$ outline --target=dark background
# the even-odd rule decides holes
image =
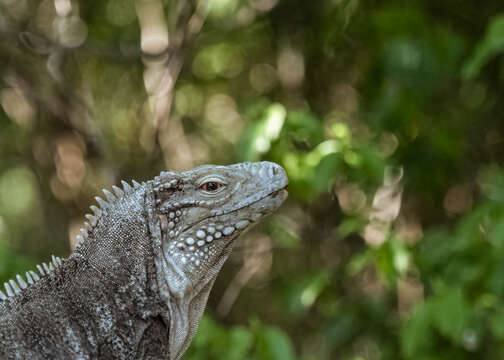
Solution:
[[[504,359],[504,61],[504,6],[501,1],[216,0],[204,1],[118,0],[96,1],[1,0],[0,5],[0,280],[4,281],[49,259],[50,255],[67,256],[94,197],[122,180],[148,180],[164,169],[188,169],[203,163],[227,164],[242,161],[271,160],[279,163],[288,171],[290,197],[281,210],[243,238],[217,280],[198,334],[184,359],[246,359],[251,360]]]

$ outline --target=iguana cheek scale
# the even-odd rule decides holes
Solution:
[[[0,291],[0,358],[67,359],[180,359],[196,331],[211,289],[219,271],[231,252],[235,239],[241,234],[280,206],[286,197],[287,178],[284,170],[274,163],[260,162],[222,166],[208,165],[182,172],[163,172],[154,179],[141,184],[133,181],[133,187],[123,181],[122,188],[113,186],[114,193],[104,190],[106,200],[96,197],[99,206],[90,206],[94,214],[85,216],[88,220],[78,236],[79,245],[66,261],[54,256],[51,262],[37,266],[38,272],[30,271],[4,284],[4,292]]]

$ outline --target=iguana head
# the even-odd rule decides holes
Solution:
[[[152,181],[152,191],[154,195],[155,209],[152,215],[160,249],[156,262],[158,275],[158,283],[162,297],[168,303],[170,310],[170,358],[177,359],[184,352],[196,330],[210,291],[217,274],[232,250],[235,239],[241,234],[280,206],[287,196],[286,188],[288,180],[285,172],[279,165],[269,162],[260,162],[221,166],[205,165],[186,172],[164,172]]]

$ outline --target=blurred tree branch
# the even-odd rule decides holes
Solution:
[[[138,0],[136,8],[140,24],[142,57],[144,64],[144,82],[149,98],[152,120],[152,124],[146,124],[152,137],[157,137],[165,158],[165,164],[169,164],[171,168],[191,168],[193,164],[190,148],[186,140],[182,126],[178,121],[169,121],[171,108],[173,101],[175,84],[183,64],[184,53],[187,47],[200,30],[206,17],[206,1],[177,1],[170,10],[169,22],[164,16],[163,8],[160,0]]]

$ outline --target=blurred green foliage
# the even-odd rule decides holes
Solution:
[[[201,32],[184,47],[182,67],[174,89],[162,94],[173,101],[169,120],[164,125],[156,122],[155,92],[167,80],[155,72],[163,62],[153,63],[140,51],[146,24],[138,20],[140,1],[70,2],[36,1],[0,1],[0,278],[1,282],[46,260],[51,253],[66,255],[95,194],[123,179],[147,179],[168,168],[189,168],[198,164],[266,160],[278,162],[288,171],[290,199],[281,211],[243,239],[219,277],[197,335],[184,359],[245,359],[249,360],[504,359],[504,144],[503,100],[504,5],[497,1],[396,1],[320,0],[211,0]],[[175,32],[180,1],[149,1],[161,4],[170,35]],[[396,182],[390,169],[401,169]]]

